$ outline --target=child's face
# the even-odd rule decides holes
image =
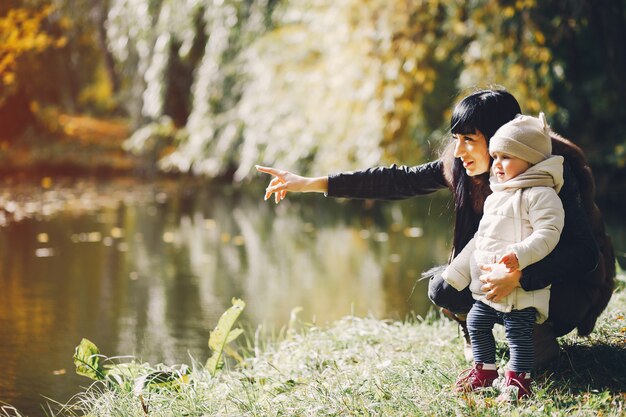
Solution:
[[[492,172],[499,183],[507,181],[526,171],[530,167],[530,163],[514,156],[499,152],[494,152],[492,155],[493,160],[492,167]]]

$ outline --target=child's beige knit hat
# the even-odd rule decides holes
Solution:
[[[550,157],[552,152],[552,146],[549,134],[549,128],[544,113],[540,113],[538,118],[525,115],[519,115],[514,119],[500,127],[489,141],[489,153],[500,152],[514,156],[524,160],[534,165]]]

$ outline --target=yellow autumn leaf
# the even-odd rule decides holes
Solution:
[[[11,72],[7,72],[9,73],[3,74],[3,83],[7,86],[8,86],[12,85],[15,81],[15,74]]]

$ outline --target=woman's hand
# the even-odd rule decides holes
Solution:
[[[328,192],[328,177],[305,177],[292,173],[288,171],[280,170],[270,167],[257,166],[254,167],[259,171],[274,176],[266,189],[264,199],[267,200],[274,194],[275,201],[277,204],[285,198],[288,192]]]
[[[513,290],[521,286],[519,282],[522,274],[520,270],[516,269],[514,270],[510,270],[502,276],[499,277],[487,276],[492,271],[492,267],[488,265],[481,265],[480,268],[485,273],[478,278],[483,284],[481,288],[486,294],[486,299],[497,302],[503,299],[513,292]]]

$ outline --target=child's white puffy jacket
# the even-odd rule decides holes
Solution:
[[[559,156],[552,156],[505,183],[497,183],[492,177],[491,186],[493,193],[485,199],[484,212],[477,232],[466,246],[444,271],[443,278],[451,285],[460,291],[469,285],[474,298],[481,301],[499,311],[506,312],[532,307],[537,309],[537,323],[547,320],[549,305],[549,287],[534,291],[526,291],[521,288],[516,289],[504,299],[498,302],[488,301],[481,289],[482,283],[478,277],[483,273],[478,265],[494,263],[506,252],[512,251],[516,253],[521,269],[542,259],[550,253],[558,243],[564,222],[564,210],[560,199],[557,194],[563,183],[563,158]]]

